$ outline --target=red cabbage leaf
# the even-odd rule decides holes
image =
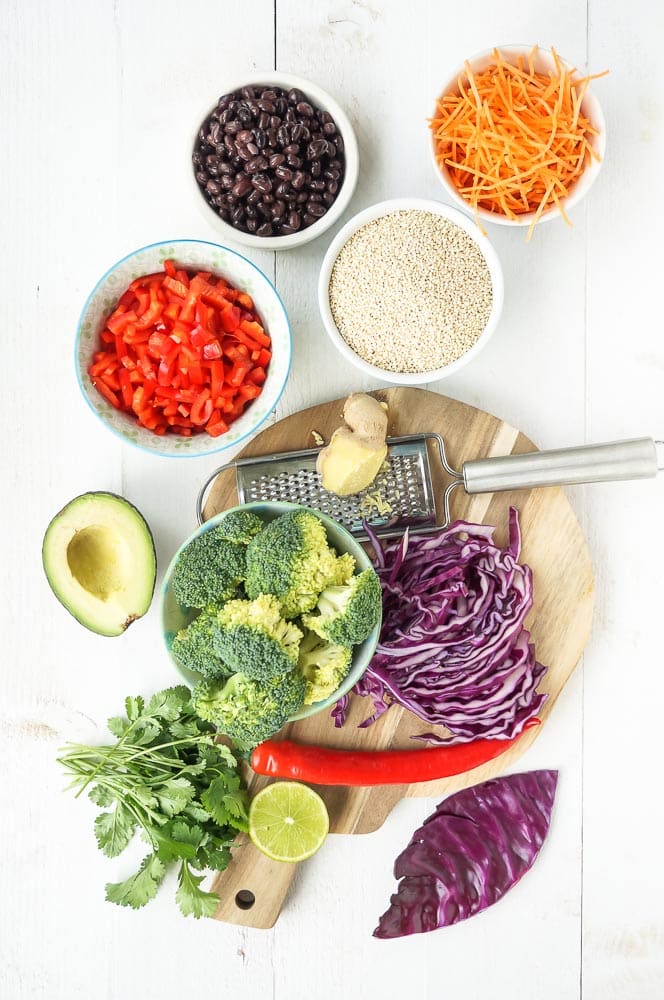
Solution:
[[[405,850],[396,858],[394,876],[401,880],[389,908],[380,919],[374,937],[391,938],[429,931],[464,920],[497,902],[532,866],[548,833],[558,777],[558,771],[538,770],[490,780],[459,792],[445,799],[414,834]]]

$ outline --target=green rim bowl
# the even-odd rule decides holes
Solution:
[[[254,502],[234,507],[208,520],[186,539],[175,554],[165,573],[160,596],[160,610],[162,633],[171,662],[186,684],[192,688],[202,677],[180,664],[172,653],[172,643],[177,632],[188,625],[198,612],[179,604],[172,591],[170,583],[174,569],[184,549],[196,538],[217,525],[223,516],[229,512],[243,509],[255,512],[267,523],[292,510],[309,510],[325,525],[329,544],[340,554],[349,553],[355,558],[357,571],[372,568],[373,564],[361,544],[338,522],[317,510],[287,502]],[[290,718],[291,722],[309,717],[332,707],[340,697],[348,693],[363,675],[373,656],[379,637],[381,622],[379,621],[368,638],[362,643],[354,647],[350,671],[338,689],[329,697],[304,708]]]
[[[171,457],[197,457],[214,453],[237,444],[256,432],[278,403],[289,375],[292,350],[291,330],[285,308],[274,286],[254,264],[236,251],[210,242],[188,239],[177,239],[152,244],[134,251],[112,266],[100,279],[83,307],[76,334],[75,363],[78,382],[86,403],[107,428],[126,442],[152,454]],[[232,285],[251,295],[256,308],[272,340],[272,356],[261,395],[251,402],[226,433],[214,438],[205,433],[184,437],[175,434],[159,436],[140,426],[132,416],[116,409],[102,397],[92,384],[88,371],[93,355],[99,348],[99,336],[107,318],[133,279],[163,270],[164,261],[170,257],[187,270],[205,270],[227,279]]]

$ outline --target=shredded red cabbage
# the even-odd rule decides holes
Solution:
[[[427,733],[414,738],[440,744],[468,742],[480,738],[512,739],[520,733],[527,721],[538,713],[546,697],[535,689],[546,668],[537,662],[530,634],[522,625],[532,605],[532,574],[529,567],[518,562],[521,544],[517,509],[510,508],[509,545],[503,550],[493,542],[494,527],[459,521],[433,534],[410,537],[407,531],[399,541],[383,547],[377,537],[368,531],[376,554],[375,564],[383,589],[383,620],[377,652],[353,692],[372,699],[374,711],[360,726],[369,726],[396,701],[431,725],[446,727],[451,735]],[[339,700],[332,713],[337,728],[345,723],[349,698]]]

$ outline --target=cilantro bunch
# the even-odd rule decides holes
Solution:
[[[69,788],[77,788],[77,796],[87,789],[90,799],[103,809],[94,824],[98,846],[107,857],[119,856],[138,832],[151,848],[137,872],[123,882],[106,884],[106,900],[138,909],[154,898],[169,864],[179,864],[176,898],[183,915],[212,916],[219,902],[218,895],[201,889],[204,869],[225,870],[230,860],[230,850],[238,831],[247,831],[248,796],[237,769],[237,761],[229,748],[216,742],[214,729],[196,715],[188,687],[178,686],[158,692],[146,704],[140,696],[125,699],[126,716],[110,718],[107,725],[118,742],[104,746],[67,745],[58,761],[72,778]]]

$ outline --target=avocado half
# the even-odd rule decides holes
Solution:
[[[74,498],[52,519],[45,533],[42,550],[43,565],[50,587],[62,605],[85,627],[100,635],[115,636],[122,634],[131,623],[145,614],[151,603],[156,579],[156,558],[153,540],[149,527],[140,512],[124,498],[108,492],[90,492]]]

